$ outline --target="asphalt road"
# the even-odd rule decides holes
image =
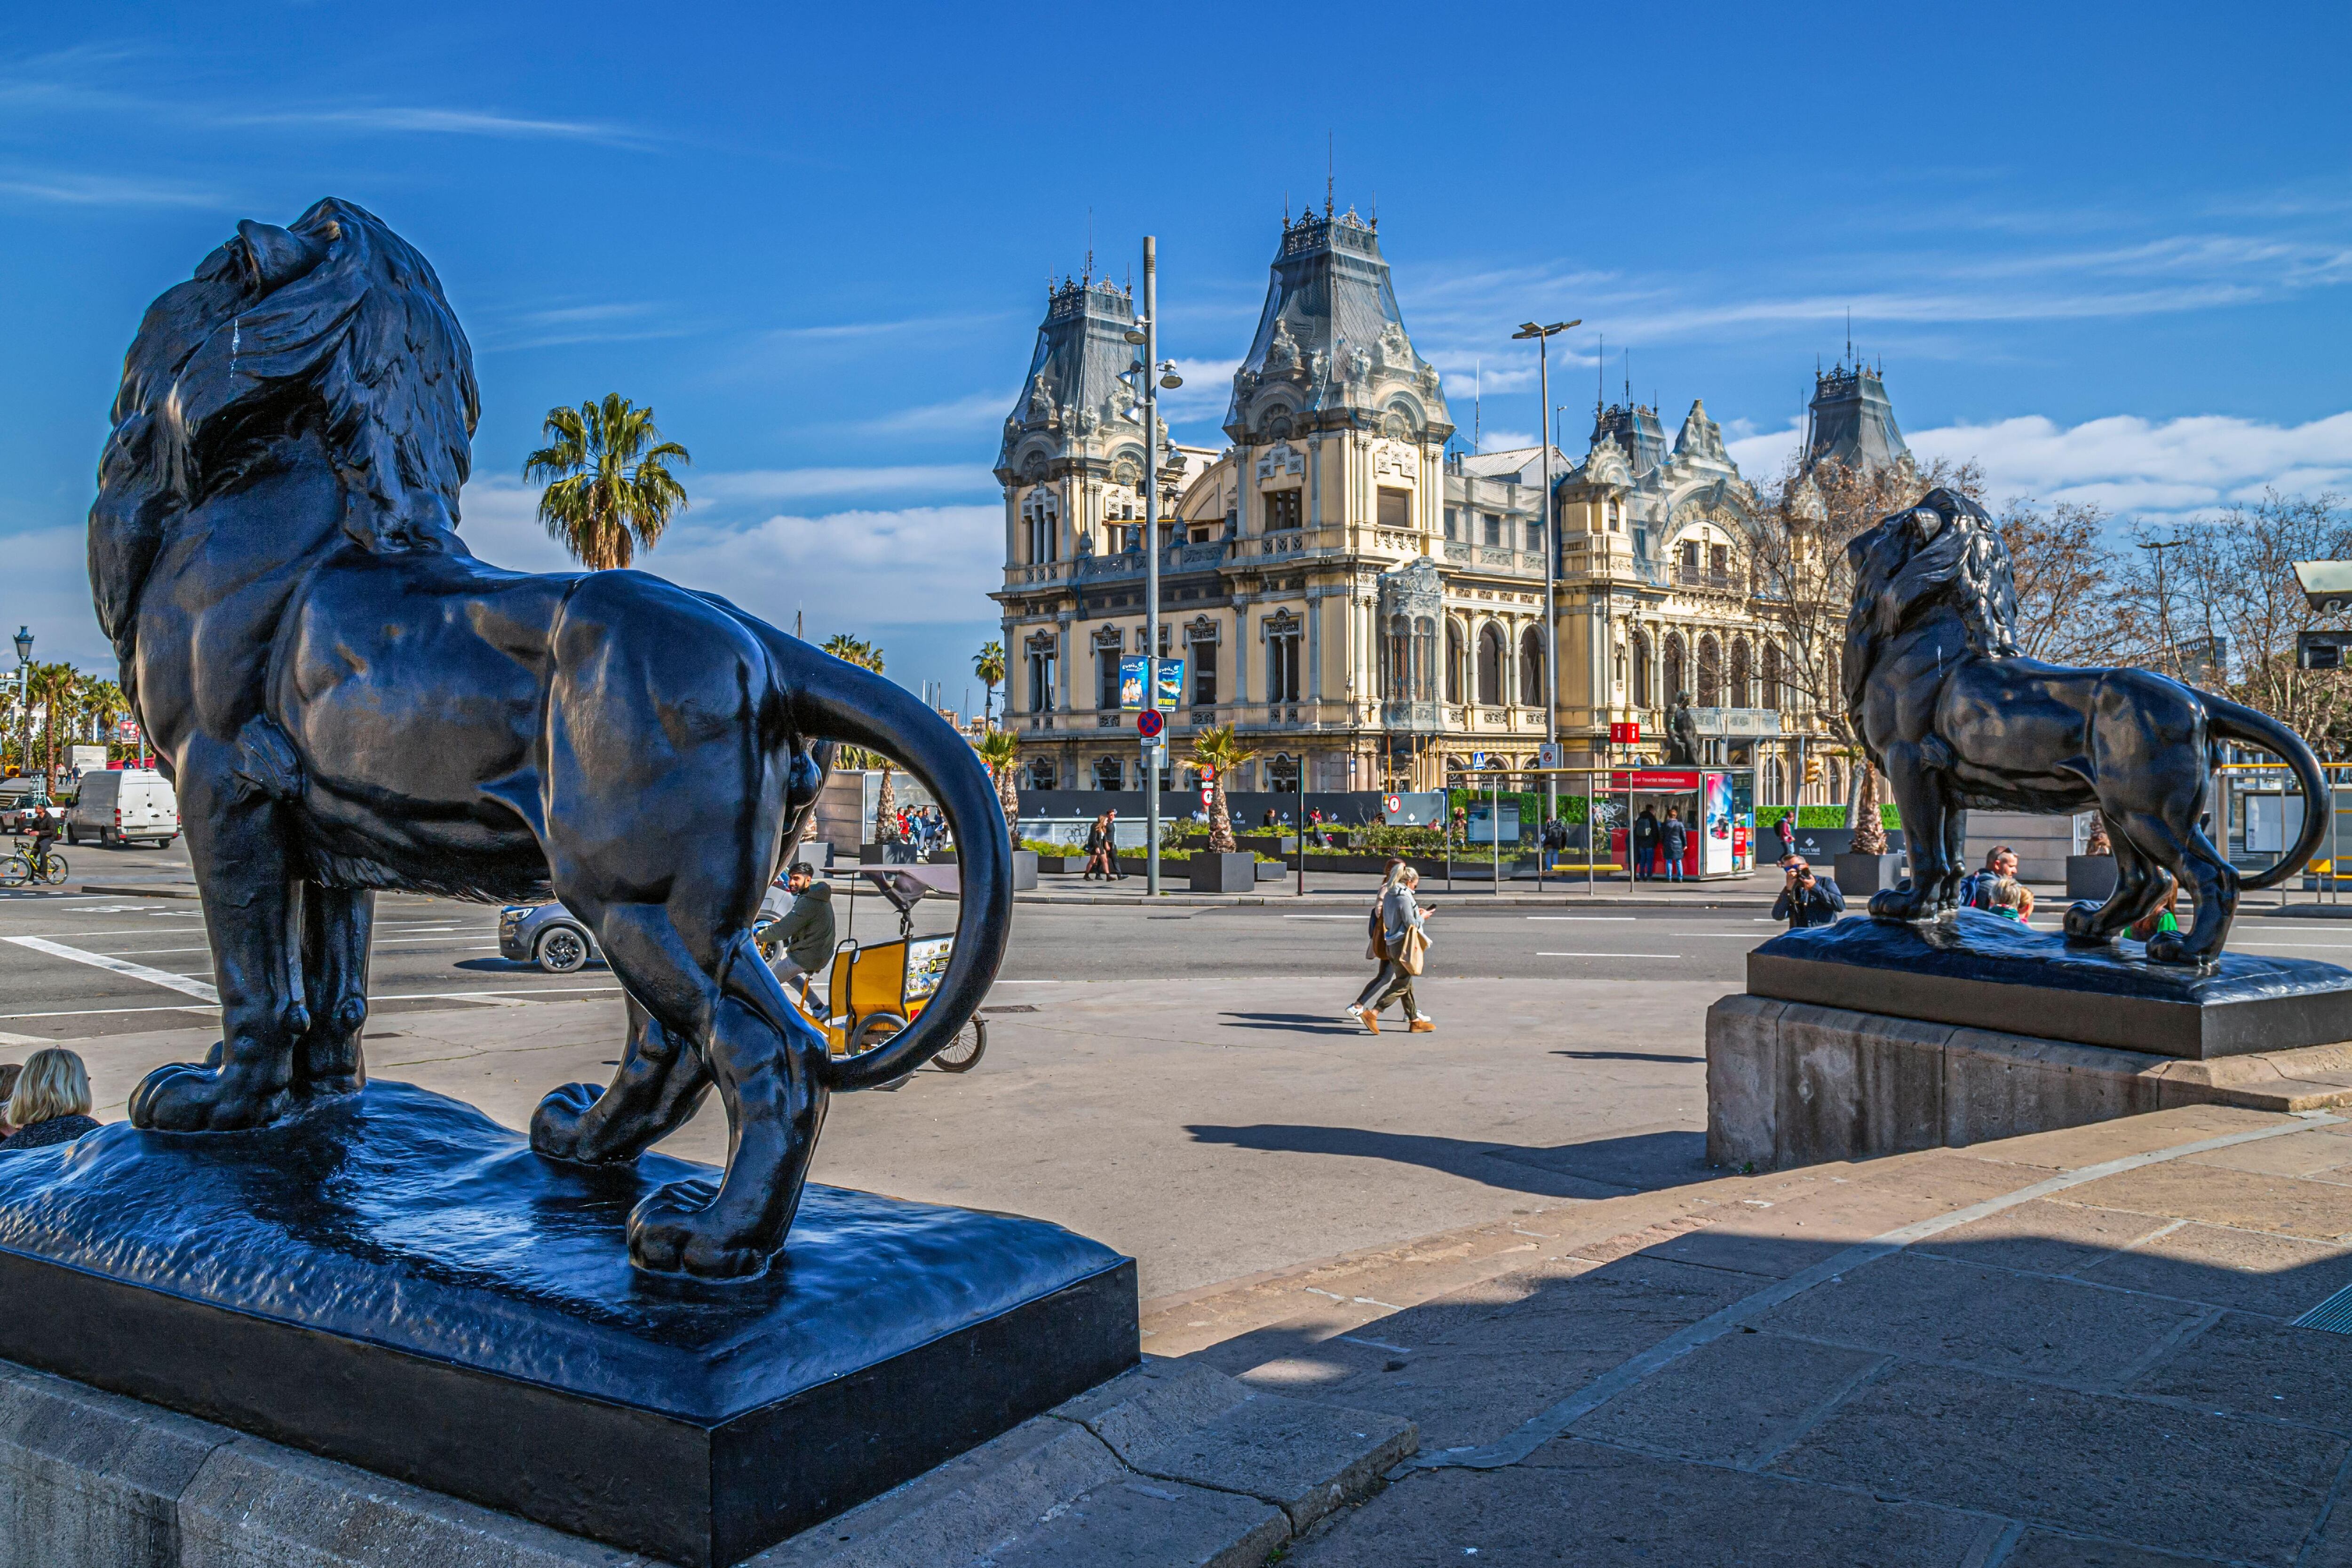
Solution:
[[[210,1020],[212,960],[194,900],[0,890],[0,1036],[70,1040]],[[1309,899],[1302,910],[1273,905],[1172,908],[1018,906],[998,1001],[1013,1002],[1043,986],[1141,980],[1331,976],[1336,989],[1352,990],[1365,974],[1363,900],[1339,894]],[[1781,928],[1753,910],[1495,909],[1476,895],[1423,891],[1433,908],[1428,974],[1452,978],[1699,983],[1735,990],[1743,982],[1746,952]],[[616,994],[617,980],[601,964],[559,977],[497,955],[494,908],[437,898],[380,896],[370,979],[373,1016],[467,1005],[503,1006]],[[2242,912],[2231,941],[2235,949],[2352,963],[2352,923],[2269,917]],[[72,882],[184,888],[190,874],[184,844],[164,851],[70,848]],[[896,931],[896,915],[877,899],[838,897],[838,930],[871,940]],[[918,932],[950,930],[955,906],[940,901],[919,908]],[[2055,908],[2035,925],[2055,930]]]

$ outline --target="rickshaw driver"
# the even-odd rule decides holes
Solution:
[[[835,920],[831,906],[831,885],[815,879],[813,867],[805,861],[795,861],[786,872],[785,888],[793,896],[790,907],[767,932],[772,971],[807,1003],[811,977],[833,958],[835,947]]]

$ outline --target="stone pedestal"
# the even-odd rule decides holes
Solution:
[[[1851,908],[1858,909],[1873,892],[1897,886],[1902,877],[1903,856],[1895,854],[1874,855],[1846,852],[1834,856],[1832,874]]]
[[[172,1136],[112,1123],[76,1143],[0,1160],[0,1356],[156,1406],[160,1432],[173,1411],[659,1560],[701,1568],[734,1562],[963,1452],[1136,1363],[1139,1343],[1133,1262],[1055,1226],[810,1185],[785,1251],[761,1278],[723,1283],[643,1274],[627,1264],[623,1221],[657,1186],[715,1176],[709,1168],[650,1153],[632,1167],[593,1169],[548,1162],[469,1106],[403,1085],[382,1082],[261,1131]]]
[[[1257,878],[1255,857],[1250,852],[1213,853],[1203,850],[1194,853],[1189,861],[1189,887],[1191,891],[1221,893],[1251,892],[1255,890]]]
[[[2278,1112],[2352,1104],[2352,1043],[2197,1061],[1739,994],[1715,1003],[1707,1018],[1708,1161],[1726,1168],[1764,1170],[1982,1142],[2193,1103],[2227,1103]]]

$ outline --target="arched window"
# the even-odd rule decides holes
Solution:
[[[1685,644],[1682,636],[1676,632],[1666,635],[1664,647],[1664,679],[1659,706],[1671,706],[1687,691]]]
[[[1487,706],[1499,706],[1503,703],[1505,645],[1500,628],[1490,623],[1480,630],[1478,641],[1477,669],[1478,703]]]
[[[1117,756],[1105,756],[1097,759],[1092,766],[1095,788],[1099,791],[1116,791],[1121,787],[1123,773],[1123,763]]]
[[[1458,704],[1465,700],[1465,648],[1460,624],[1450,618],[1446,622],[1444,693],[1446,701]]]
[[[1633,637],[1633,663],[1631,703],[1633,707],[1645,709],[1654,706],[1653,688],[1653,651],[1648,633],[1636,631]]]
[[[1034,757],[1026,764],[1024,788],[1038,791],[1050,790],[1055,787],[1056,772],[1055,763],[1051,758]]]
[[[1391,700],[1408,700],[1413,696],[1411,662],[1412,637],[1409,619],[1402,615],[1391,617],[1384,637],[1383,664],[1384,695]]]
[[[1744,637],[1733,643],[1729,693],[1727,705],[1743,709],[1752,707],[1752,668],[1750,646]]]
[[[1782,664],[1780,652],[1776,644],[1767,642],[1764,647],[1762,657],[1762,689],[1759,705],[1765,709],[1777,710],[1781,706]]]
[[[1281,794],[1296,794],[1299,787],[1299,760],[1286,753],[1277,753],[1267,761],[1265,766],[1267,784],[1271,791]]]
[[[1698,660],[1696,706],[1711,708],[1722,706],[1722,658],[1720,645],[1717,637],[1711,634],[1701,637],[1698,647]]]
[[[1520,703],[1525,706],[1541,708],[1545,703],[1544,648],[1539,628],[1530,624],[1523,632],[1520,641]]]
[[[1412,632],[1412,676],[1414,700],[1418,701],[1434,701],[1437,687],[1435,624],[1429,616],[1415,617]]]

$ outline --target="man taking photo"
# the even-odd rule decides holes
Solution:
[[[1783,862],[1784,884],[1771,912],[1774,919],[1786,920],[1792,930],[1833,923],[1845,912],[1845,900],[1833,879],[1817,877],[1811,867],[1801,857],[1791,857]]]

